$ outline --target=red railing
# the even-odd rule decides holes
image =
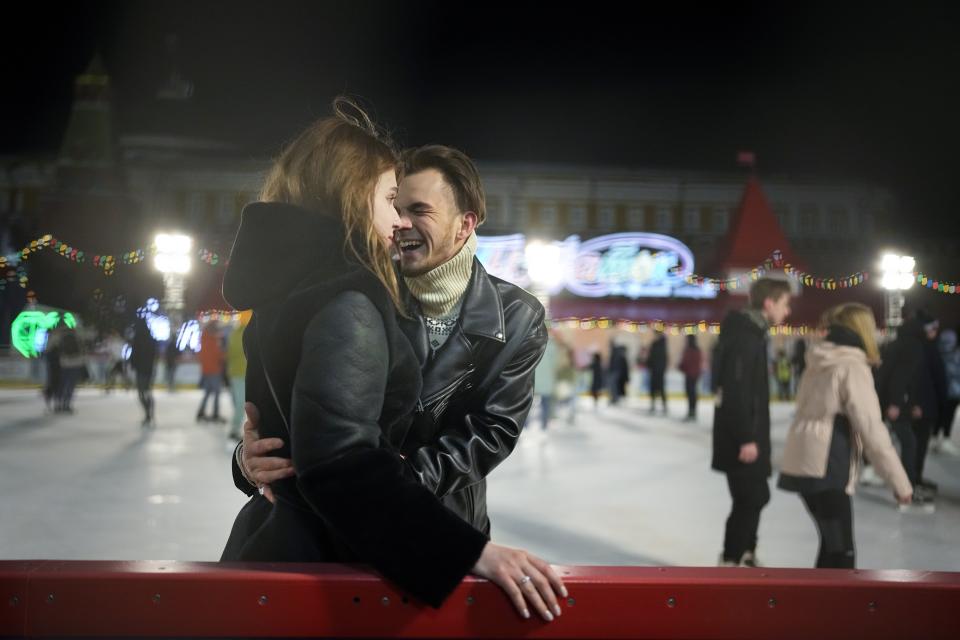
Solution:
[[[438,611],[406,599],[398,590],[363,569],[339,565],[239,564],[161,562],[1,561],[0,572],[0,637],[117,637],[522,638],[755,638],[759,639],[960,638],[960,574],[917,571],[859,571],[835,570],[595,567],[560,567],[571,594],[563,603],[564,615],[553,623],[520,619],[497,587],[480,580],[467,579]]]

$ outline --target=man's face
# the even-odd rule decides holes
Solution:
[[[441,265],[456,255],[475,226],[476,215],[471,212],[463,213],[458,210],[452,189],[445,181],[441,173],[433,168],[403,177],[400,183],[396,204],[401,220],[401,225],[396,234],[396,242],[400,251],[401,269],[404,276],[419,276]]]
[[[771,325],[778,325],[784,323],[789,316],[791,311],[790,305],[791,295],[784,293],[778,299],[768,298],[764,300],[764,307],[763,312],[767,319]]]

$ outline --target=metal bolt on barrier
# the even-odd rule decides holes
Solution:
[[[768,606],[769,608],[773,608],[775,607],[777,603],[775,598],[771,597],[768,601]]]
[[[46,602],[47,604],[51,604],[54,602],[55,598],[54,594],[49,594],[47,597]]]
[[[389,597],[385,596],[381,598],[381,604],[386,607],[390,605],[390,601]]]
[[[469,606],[474,604],[475,600],[473,596],[467,596],[466,601],[467,605]]]
[[[14,607],[18,606],[19,602],[19,598],[16,596],[12,596],[9,601],[9,606]]]
[[[159,594],[155,594],[152,599],[153,603],[158,605],[161,599],[161,595]]]
[[[567,602],[568,607],[573,607],[575,604],[575,599],[572,597],[568,597]]]
[[[262,595],[259,597],[258,604],[261,606],[265,606],[268,602],[268,598],[266,595]]]
[[[877,603],[872,601],[868,603],[868,611],[872,613],[876,611],[877,609]]]
[[[672,608],[676,607],[677,601],[675,597],[670,597],[667,599],[667,603],[668,607]]]

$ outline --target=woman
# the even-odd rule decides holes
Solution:
[[[561,580],[545,562],[524,552],[494,544],[446,508],[428,489],[420,485],[397,451],[417,405],[421,382],[419,361],[397,322],[400,296],[391,256],[394,233],[401,224],[395,208],[397,157],[362,111],[354,118],[343,111],[355,106],[339,98],[334,104],[336,116],[320,120],[298,137],[282,154],[266,178],[260,201],[245,208],[224,281],[224,296],[236,309],[253,309],[253,317],[243,337],[248,361],[245,397],[261,409],[260,435],[282,437],[287,444],[279,454],[291,458],[297,476],[271,484],[273,502],[256,494],[238,514],[222,560],[367,562],[410,594],[438,607],[468,572],[484,577],[504,588],[524,618],[530,605],[548,621],[560,613],[555,593],[565,593]]]
[[[135,373],[138,398],[144,412],[144,416],[141,426],[145,428],[155,427],[155,406],[152,392],[157,354],[157,347],[145,319],[139,317],[135,323],[130,358],[130,364]]]
[[[594,401],[594,409],[597,410],[599,406],[599,396],[605,385],[604,376],[604,369],[600,353],[595,352],[592,356],[590,367],[591,377],[591,382],[590,391]]]
[[[855,564],[851,499],[855,489],[861,455],[866,451],[877,472],[893,487],[896,499],[901,504],[910,504],[912,488],[882,420],[879,401],[874,386],[871,367],[879,364],[879,353],[875,339],[876,328],[872,311],[862,304],[850,303],[832,309],[824,317],[830,322],[824,342],[811,346],[806,355],[806,369],[798,390],[796,416],[788,432],[778,486],[782,489],[799,493],[814,521],[820,537],[820,546],[816,568],[853,568]]]
[[[688,400],[688,413],[685,421],[695,421],[698,396],[697,385],[703,369],[703,357],[694,335],[687,335],[687,344],[684,350],[679,368],[685,377],[685,388]]]

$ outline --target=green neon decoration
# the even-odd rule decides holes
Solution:
[[[60,323],[61,317],[60,313],[56,311],[45,312],[41,311],[22,311],[11,324],[11,342],[15,349],[27,358],[34,358],[40,355],[36,348],[36,335],[39,330],[44,330],[48,331],[56,327]],[[72,313],[63,313],[64,324],[70,329],[75,329],[77,325],[76,319]]]

